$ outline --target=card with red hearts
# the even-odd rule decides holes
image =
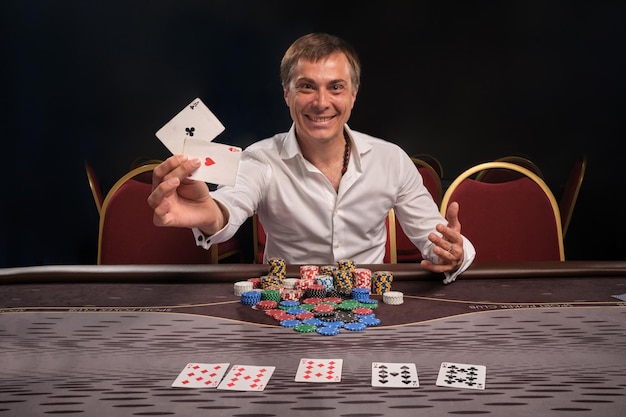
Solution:
[[[241,148],[230,145],[212,142],[200,139],[186,138],[183,151],[190,159],[196,157],[201,160],[201,166],[191,174],[190,178],[213,184],[235,186],[236,179],[242,152]]]

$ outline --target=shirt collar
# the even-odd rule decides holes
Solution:
[[[352,141],[352,157],[356,160],[356,164],[360,166],[361,155],[367,153],[371,148],[371,144],[359,133],[351,130],[347,124],[343,127]],[[301,151],[295,135],[295,124],[293,124],[285,137],[283,147],[280,153],[281,159],[288,160],[300,155],[302,157]]]

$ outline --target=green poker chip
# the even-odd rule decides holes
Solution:
[[[316,331],[317,328],[318,327],[312,324],[302,323],[297,325],[294,328],[295,331],[303,333],[311,333]]]

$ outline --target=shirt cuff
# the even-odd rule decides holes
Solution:
[[[444,273],[445,277],[443,281],[444,284],[448,284],[454,282],[458,276],[464,272],[472,263],[475,257],[476,253],[475,249],[472,244],[467,238],[463,237],[464,260],[460,267],[454,272],[450,273]]]
[[[226,240],[219,238],[223,235],[229,224],[228,221],[224,226],[224,227],[214,234],[210,236],[205,234],[198,228],[194,227],[192,230],[197,246],[201,246],[205,249],[209,249],[213,243],[220,243]],[[227,214],[226,218],[230,220],[230,213],[227,207],[217,200],[215,200],[222,210],[224,212]]]

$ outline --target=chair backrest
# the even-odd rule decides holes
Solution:
[[[266,242],[266,235],[262,225],[259,220],[257,214],[255,213],[252,220],[253,240],[253,251],[254,263],[263,264],[264,260],[264,253]]]
[[[92,193],[97,210],[99,215],[101,213],[102,205],[104,201],[104,197],[102,187],[98,178],[92,166],[88,162],[84,161],[84,164],[89,186]]]
[[[456,178],[448,188],[442,200],[441,212],[444,217],[450,202],[458,201],[460,207],[459,216],[461,232],[474,244],[477,254],[474,262],[552,261],[565,259],[559,209],[553,194],[543,180],[529,170],[518,165],[505,162],[488,162],[470,168]],[[490,183],[479,181],[469,177],[486,169],[508,169],[517,171],[524,176],[520,179],[499,183]]]
[[[420,262],[423,258],[420,251],[406,235],[394,214],[395,224],[395,254],[395,262],[392,259],[391,263],[413,263]],[[442,186],[440,177],[432,166],[423,160],[416,157],[411,157],[422,177],[425,186],[438,206],[440,202],[442,193]],[[388,232],[388,241],[391,239]]]
[[[156,163],[139,167],[131,171],[118,180],[107,194],[102,206],[99,229],[98,256],[98,264],[205,264],[212,263],[211,252],[196,245],[191,231],[186,228],[158,227],[153,224],[153,209],[147,204],[147,199],[151,192],[150,174]]]
[[[486,169],[476,174],[476,179],[480,181],[493,183],[510,181],[524,177],[524,174],[519,172],[507,169]],[[544,176],[542,172],[538,166],[528,158],[511,154],[510,156],[506,156],[496,159],[495,162],[507,162],[515,164],[525,168],[531,171],[543,180]]]
[[[412,159],[417,159],[422,161],[426,163],[433,168],[441,180],[444,176],[444,171],[443,166],[439,159],[432,155],[424,153],[419,153],[411,156]]]
[[[564,189],[559,202],[563,233],[565,237],[572,217],[573,212],[582,184],[586,170],[587,164],[587,159],[586,155],[582,155],[576,160],[571,169],[567,178]]]

